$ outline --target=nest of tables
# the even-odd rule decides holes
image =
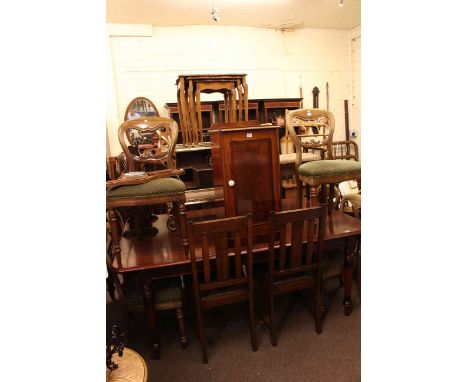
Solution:
[[[202,93],[220,93],[224,95],[225,119],[226,123],[248,120],[248,87],[246,81],[246,74],[192,74],[190,75],[180,75],[176,81],[177,89],[177,98],[180,117],[180,126],[182,134],[182,143],[185,145],[203,145],[202,112],[201,101],[200,97]]]

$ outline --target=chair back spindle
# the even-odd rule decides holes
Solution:
[[[320,207],[289,211],[279,212],[272,212],[270,216],[271,228],[269,244],[269,273],[274,277],[280,277],[313,270],[321,263],[321,256],[323,240],[325,207]],[[279,250],[278,259],[275,258],[275,238],[279,231]],[[286,248],[287,238],[290,238],[291,246]],[[303,244],[306,241],[306,247],[305,252]]]
[[[251,237],[252,223],[250,215],[249,217],[236,217],[196,223],[190,223],[188,231],[190,247],[190,256],[195,287],[201,290],[209,290],[227,287],[233,285],[239,285],[247,282],[247,277],[243,274],[242,269],[243,264],[242,257],[242,241],[247,239],[247,256],[245,264],[247,268],[247,272],[252,272],[252,261],[251,257],[252,249],[252,241]],[[202,280],[198,274],[197,261],[200,254],[200,246],[201,251],[202,267]],[[198,240],[201,245],[196,245]]]

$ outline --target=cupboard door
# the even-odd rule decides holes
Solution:
[[[268,216],[270,211],[275,210],[275,191],[274,187],[272,155],[272,139],[269,137],[264,139],[246,140],[237,141],[233,139],[230,143],[230,165],[228,171],[228,179],[234,181],[234,185],[229,187],[229,194],[228,198],[231,199],[231,205],[235,215],[242,215],[253,212],[253,223],[260,223],[268,221]]]

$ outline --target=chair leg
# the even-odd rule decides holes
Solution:
[[[167,227],[169,231],[177,231],[178,227],[177,226],[178,208],[177,203],[173,202],[175,203],[167,203]]]
[[[298,209],[302,208],[302,201],[303,195],[302,197],[303,191],[303,185],[301,180],[296,178],[297,199],[296,204]]]
[[[334,189],[335,185],[331,183],[330,185],[329,183],[328,196],[328,202],[327,211],[330,216],[334,207],[334,202],[333,200],[335,195],[335,191]]]
[[[315,306],[314,313],[315,323],[315,329],[317,334],[321,334],[322,330],[322,282],[321,278],[322,278],[321,272],[317,272],[317,275],[315,285]]]
[[[351,248],[349,248],[348,243],[346,243],[344,257],[344,268],[343,272],[344,282],[344,296],[343,303],[345,314],[347,316],[351,314],[353,304],[352,303],[351,295],[352,293],[352,282],[354,259],[353,260],[354,254]]]
[[[360,294],[361,288],[361,266],[360,247],[360,241],[356,244],[355,257],[355,273],[357,288],[359,299],[361,299],[361,292]]]
[[[180,336],[181,344],[182,349],[186,349],[187,345],[187,339],[185,333],[184,317],[184,313],[182,308],[178,308],[176,312],[178,323]]]
[[[253,297],[252,295],[249,299],[248,303],[249,307],[249,322],[250,326],[251,342],[251,346],[253,351],[257,351],[258,347],[256,335],[256,325],[254,307]]]
[[[199,301],[196,301],[197,326],[198,331],[198,335],[202,353],[203,363],[208,363],[207,346],[204,328],[203,317],[202,319],[201,309]]]
[[[270,336],[272,346],[276,346],[277,344],[276,322],[275,316],[274,301],[274,294],[272,290],[270,288],[269,295],[269,316]]]
[[[310,203],[312,208],[318,206],[318,186],[314,185],[316,186],[311,186],[311,193],[310,198],[311,202]]]

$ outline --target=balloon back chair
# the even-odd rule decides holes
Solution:
[[[328,210],[330,214],[334,203],[334,192],[336,184],[348,180],[360,180],[360,162],[344,160],[335,160],[332,149],[335,120],[333,113],[327,110],[315,109],[299,109],[290,111],[286,115],[286,124],[288,131],[294,142],[296,154],[295,171],[297,190],[297,207],[302,208],[303,183],[311,187],[311,206],[318,206],[318,188],[322,185],[322,204],[328,203]],[[321,160],[315,160],[303,163],[302,157],[307,150],[319,151]],[[327,199],[326,185],[330,185]]]
[[[147,230],[156,231],[149,223],[151,214],[148,206],[162,204],[167,206],[168,219],[167,226],[169,230],[178,232],[185,238],[186,229],[185,212],[185,185],[178,177],[185,171],[176,169],[175,158],[175,147],[178,131],[177,123],[171,119],[160,117],[148,117],[125,121],[120,127],[118,131],[119,140],[126,157],[130,172],[122,174],[117,180],[107,181],[106,204],[110,217],[114,215],[114,208],[131,207],[133,220],[138,236]],[[156,171],[140,172],[134,170],[145,170],[147,165]],[[118,234],[117,226],[113,231],[113,237]],[[113,219],[110,219],[111,229]]]

